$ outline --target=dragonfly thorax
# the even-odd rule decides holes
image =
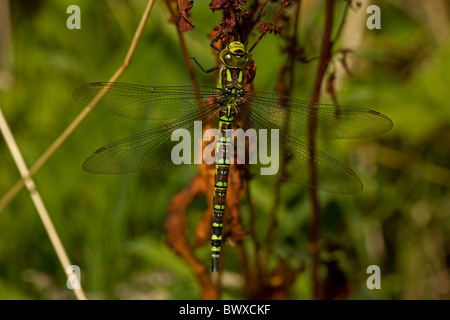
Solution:
[[[230,98],[235,98],[239,99],[243,97],[245,93],[245,88],[247,81],[246,72],[240,69],[230,69],[225,67],[220,70],[219,87],[221,87],[224,95]]]

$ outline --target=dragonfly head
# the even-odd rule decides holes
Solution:
[[[240,41],[235,41],[230,43],[227,47],[220,52],[220,58],[223,63],[227,68],[238,69],[244,70],[251,60],[251,54],[247,51],[245,47]]]

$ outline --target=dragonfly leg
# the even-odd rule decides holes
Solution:
[[[214,45],[215,41],[216,43],[222,35],[222,32],[218,34],[215,39],[214,38],[210,44],[210,48],[211,46],[212,48],[220,53],[221,51],[218,47]]]
[[[198,61],[195,57],[190,57],[190,59],[192,59],[203,72],[208,73],[212,72],[216,70],[217,70],[222,67],[221,65],[217,65],[217,66],[207,69],[204,68]]]

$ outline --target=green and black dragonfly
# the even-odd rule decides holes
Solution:
[[[390,130],[393,125],[391,120],[381,113],[368,109],[346,106],[316,104],[272,93],[246,91],[247,77],[245,69],[252,59],[243,42],[235,41],[219,52],[221,63],[218,67],[203,71],[219,70],[219,82],[217,87],[196,86],[147,86],[123,83],[98,82],[85,85],[75,90],[73,95],[76,100],[85,105],[99,94],[103,94],[102,99],[92,108],[113,115],[127,118],[145,120],[173,120],[164,126],[133,135],[107,145],[94,152],[83,164],[83,169],[89,173],[110,174],[136,172],[162,168],[173,165],[172,151],[178,141],[172,141],[172,133],[179,128],[194,133],[194,121],[216,124],[223,138],[216,140],[215,171],[211,249],[212,261],[211,270],[218,270],[230,164],[230,150],[233,146],[232,141],[226,137],[233,128],[239,127],[244,130],[252,128],[257,132],[274,129],[278,130],[279,144],[284,151],[285,164],[281,178],[329,192],[344,194],[356,194],[362,191],[362,183],[353,171],[333,158],[301,141],[297,137],[310,135],[308,123],[311,110],[314,110],[316,122],[314,136],[318,138],[365,138],[381,134]],[[315,168],[314,178],[309,174],[311,163]]]

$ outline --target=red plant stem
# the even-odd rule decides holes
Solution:
[[[279,18],[281,13],[286,6],[286,4],[282,4],[271,21],[270,24],[273,25],[278,18]],[[267,32],[266,30],[261,33],[261,34],[252,46],[248,51],[251,52],[261,40],[263,37]]]
[[[294,87],[295,73],[296,56],[291,53],[283,67],[278,81],[277,90],[281,95],[290,96]],[[278,224],[277,220],[278,208],[280,203],[282,179],[277,181],[275,188],[275,198],[269,219],[269,225],[266,239],[267,249],[267,253],[268,255],[272,254],[275,230]],[[297,50],[297,40],[298,34],[297,34],[300,18],[300,11],[301,5],[299,0],[297,3],[297,9],[295,14],[294,31],[292,37],[289,38],[288,46],[294,50]],[[291,116],[287,113],[283,126],[284,130],[288,131],[289,117]],[[284,162],[282,159],[281,165],[282,175],[284,175]],[[284,158],[285,151],[284,149],[282,152]]]
[[[314,104],[318,103],[322,84],[327,68],[331,58],[331,49],[332,45],[331,38],[331,33],[333,21],[334,0],[327,0],[325,10],[325,26],[322,38],[322,43],[320,60],[312,94],[310,101]],[[310,246],[312,262],[312,271],[313,293],[314,299],[320,299],[320,286],[318,277],[319,257],[318,243],[319,241],[320,209],[318,199],[317,189],[311,188],[310,191],[310,196],[312,205],[311,228]],[[317,110],[313,107],[311,107],[309,115],[308,142],[313,149],[315,145],[315,138],[314,134],[316,125]],[[316,179],[316,169],[314,163],[315,154],[311,151],[310,172],[310,177],[313,184]]]
[[[184,61],[191,80],[192,85],[194,86],[198,86],[194,72],[185,41],[181,31],[176,26],[176,30],[179,38],[180,45],[182,52]],[[165,1],[166,5],[172,17],[172,19],[176,19],[176,15],[171,6],[170,5],[169,1]],[[198,97],[198,102],[201,101]]]

